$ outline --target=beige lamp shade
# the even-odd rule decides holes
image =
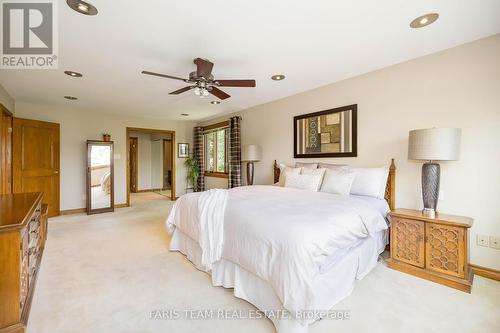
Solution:
[[[429,129],[420,129],[409,131],[409,139],[408,158],[414,160],[445,161],[458,160],[459,158],[460,151],[461,129],[455,128],[433,128]]]
[[[253,162],[260,161],[262,157],[262,150],[260,146],[256,145],[246,145],[242,147],[242,161],[251,162]]]

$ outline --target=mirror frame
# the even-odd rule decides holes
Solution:
[[[114,211],[114,149],[114,145],[113,141],[87,140],[87,182],[86,205],[86,210],[88,215]],[[110,146],[110,180],[111,184],[110,199],[110,206],[105,208],[92,209],[91,202],[91,146]]]
[[[293,122],[294,131],[293,140],[294,158],[312,158],[335,157],[357,157],[357,104],[351,105],[335,108],[322,111],[295,116]],[[323,153],[310,153],[302,154],[298,153],[297,148],[297,141],[298,137],[297,128],[298,121],[302,119],[336,113],[343,112],[346,111],[352,111],[352,148],[350,152],[337,152],[331,153],[327,152]]]

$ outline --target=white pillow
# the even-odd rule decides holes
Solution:
[[[305,174],[320,175],[323,177],[325,173],[326,169],[325,168],[321,168],[313,169],[302,168],[301,173],[301,174]]]
[[[286,174],[289,173],[296,174],[300,174],[302,168],[295,168],[287,166],[283,164],[279,164],[280,171],[280,175],[278,183],[279,186],[285,186]]]
[[[300,162],[296,162],[295,165],[296,168],[300,167],[304,169],[314,169],[318,168],[318,163],[314,163]]]
[[[356,173],[352,171],[345,169],[341,169],[337,170],[333,169],[326,169],[320,191],[323,192],[344,195],[349,195]]]
[[[338,164],[320,163],[319,162],[318,168],[324,168],[336,170],[347,170],[349,167],[346,165]]]
[[[380,199],[384,199],[386,185],[389,172],[389,168],[385,166],[384,167],[374,168],[353,168],[350,170],[356,173],[356,175],[352,185],[350,193],[357,195],[372,196]]]
[[[317,192],[321,185],[323,174],[303,174],[287,173],[285,183],[285,187],[301,189],[313,191]]]

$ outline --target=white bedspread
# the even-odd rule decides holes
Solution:
[[[237,188],[225,191],[228,195],[223,225],[218,219],[221,215],[213,213],[203,214],[204,205],[199,203],[214,201],[219,210],[225,206],[219,202],[224,198],[219,192],[205,192],[209,198],[202,198],[206,194],[194,193],[185,195],[178,199],[167,221],[167,226],[171,231],[178,228],[185,234],[199,243],[203,252],[212,253],[207,256],[207,261],[218,260],[217,248],[222,247],[222,258],[237,264],[266,281],[271,285],[284,306],[292,315],[300,311],[313,309],[314,302],[312,288],[314,277],[321,273],[321,268],[327,258],[344,249],[352,247],[361,239],[385,229],[387,225],[381,213],[358,200],[332,194],[272,186],[250,186]],[[222,225],[223,237],[219,237]],[[218,237],[207,236],[207,232]]]

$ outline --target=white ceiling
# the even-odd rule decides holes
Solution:
[[[69,105],[78,109],[161,118],[198,120],[209,118],[224,112],[233,112],[407,60],[448,48],[500,32],[500,0],[353,0],[349,1],[331,0],[230,0],[197,1],[193,0],[123,0],[119,1],[99,0],[90,1],[100,10],[97,16],[84,16],[72,10],[61,0],[59,4],[60,53],[59,70],[0,70],[0,83],[18,101]],[[141,75],[141,69],[184,77],[195,68],[192,60],[196,57],[206,58],[215,63],[213,74],[220,79],[257,79],[257,88],[224,88],[232,97],[215,107],[208,102],[213,98],[199,99],[191,91],[174,97],[168,93],[184,86],[184,82]],[[413,18],[429,12],[438,12],[441,18],[433,25],[417,30],[408,27]],[[63,74],[64,69],[84,73],[83,79],[72,78]],[[286,74],[286,80],[280,82],[270,81],[270,76],[277,73]],[[76,103],[63,99],[64,94],[80,97]],[[181,117],[180,113],[190,113],[189,117]]]

